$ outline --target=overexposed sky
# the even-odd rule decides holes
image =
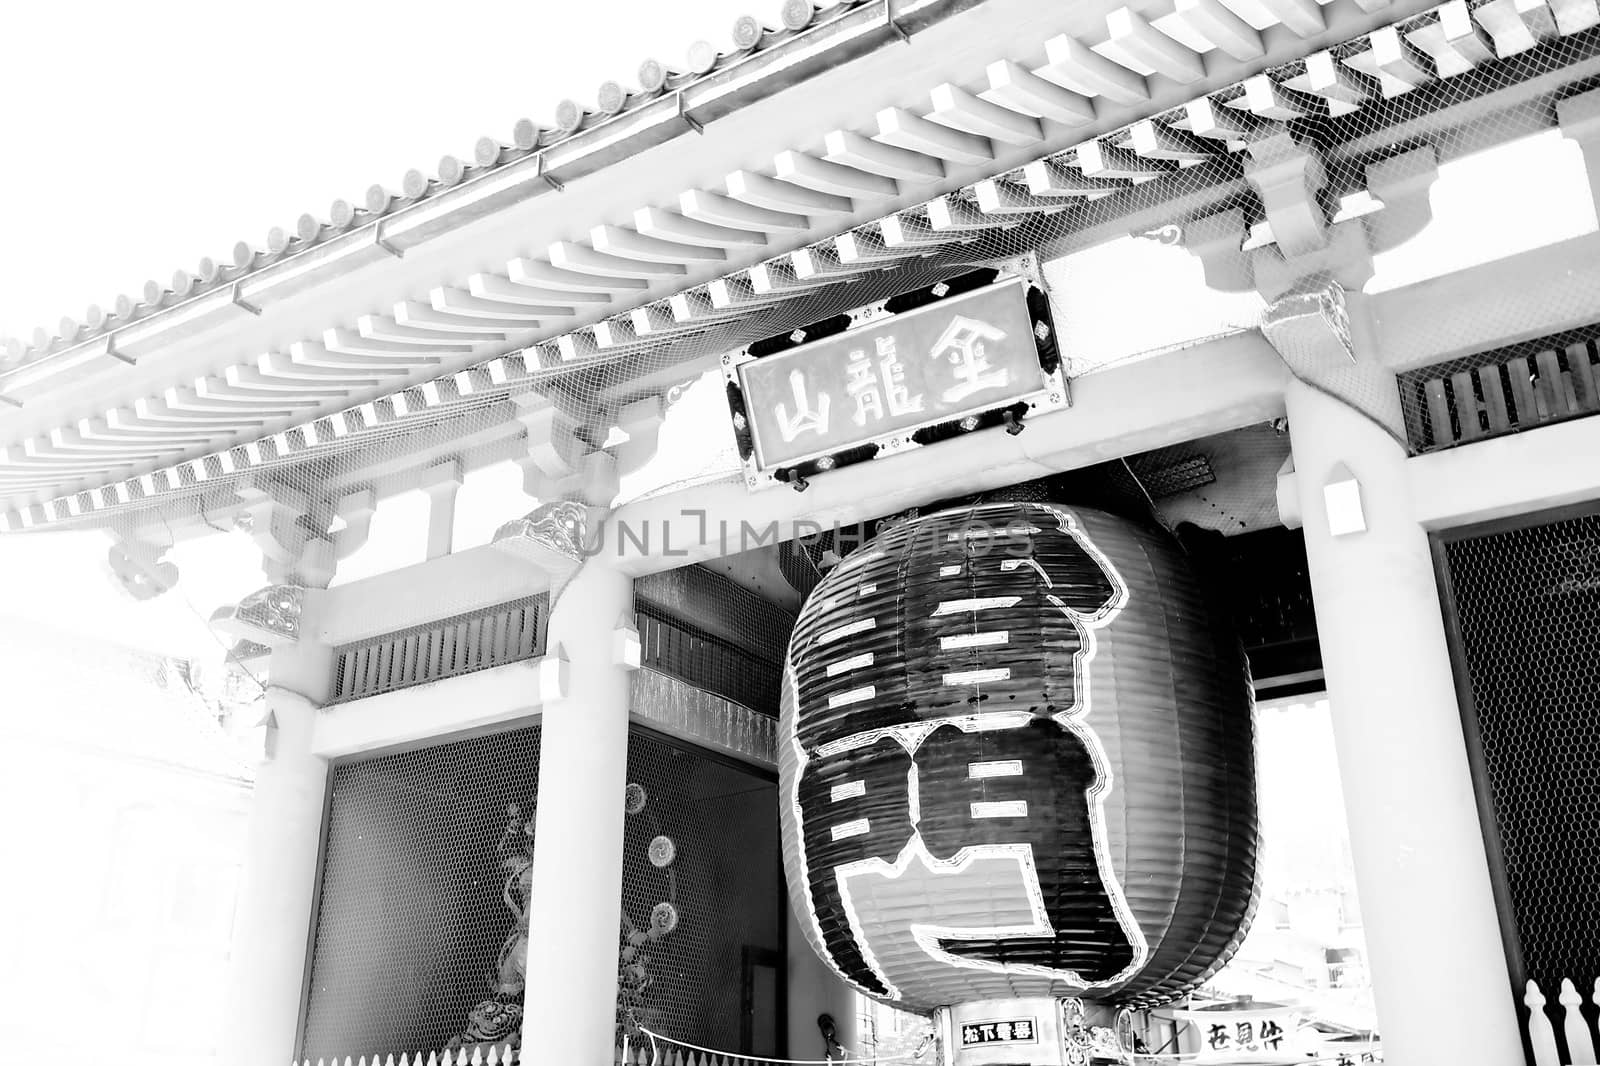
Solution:
[[[415,0],[280,0],[264,5],[177,0],[141,4],[110,0],[19,1],[0,5],[0,332],[26,339],[38,325],[53,331],[61,316],[81,317],[90,303],[109,308],[119,293],[137,294],[147,278],[167,283],[176,268],[193,270],[203,255],[225,262],[239,239],[260,246],[273,225],[291,229],[302,212],[324,217],[335,198],[358,202],[374,182],[396,188],[410,167],[432,174],[443,154],[469,159],[478,136],[508,140],[519,117],[553,126],[556,104],[567,96],[589,105],[606,79],[632,85],[639,62],[650,57],[681,69],[691,43],[703,39],[725,51],[735,19],[745,12],[776,26],[779,0],[469,0],[448,4]]]

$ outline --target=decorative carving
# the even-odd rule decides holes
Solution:
[[[559,500],[541,504],[523,517],[504,524],[495,534],[494,543],[520,542],[542,554],[550,553],[574,563],[584,559],[589,541],[589,508],[581,502]]]
[[[1138,238],[1148,240],[1165,245],[1179,245],[1183,243],[1184,234],[1181,226],[1174,224],[1168,224],[1147,231],[1137,232],[1132,235]]]
[[[1356,362],[1344,287],[1325,275],[1307,279],[1271,303],[1262,314],[1261,331],[1297,375],[1306,376]]]
[[[476,1005],[470,1013],[466,1030],[446,1045],[451,1052],[462,1050],[487,1052],[491,1045],[519,1048],[528,962],[529,918],[533,869],[535,820],[532,811],[525,818],[518,804],[510,802],[507,806],[508,822],[495,851],[505,875],[501,898],[514,917],[514,923],[497,956],[494,969],[494,985],[490,996]]]
[[[211,617],[213,629],[246,642],[273,647],[295,642],[299,637],[304,589],[296,585],[279,584],[265,587],[243,598],[237,605],[220,607]]]

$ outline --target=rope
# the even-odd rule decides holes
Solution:
[[[780,1066],[831,1066],[841,1060],[830,1059],[818,1060],[798,1060],[777,1058],[766,1056],[755,1056],[717,1050],[656,1034],[644,1026],[639,1026],[640,1031],[652,1039],[652,1062],[658,1061],[653,1044],[656,1039],[691,1050],[724,1058]],[[919,1060],[921,1055],[911,1054],[892,1057],[874,1058],[870,1061],[877,1063],[910,1062]],[[858,1061],[868,1061],[852,1055]]]

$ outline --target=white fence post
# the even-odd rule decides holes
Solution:
[[[1587,1023],[1581,1012],[1583,998],[1570,979],[1563,979],[1558,999],[1564,1009],[1564,1033],[1568,1049],[1566,1063],[1570,1066],[1596,1066],[1596,1048]]]
[[[1562,1066],[1559,1055],[1551,1022],[1544,1010],[1546,999],[1536,983],[1530,979],[1527,984],[1523,1001],[1529,1010],[1527,1029],[1532,1049],[1535,1066]]]

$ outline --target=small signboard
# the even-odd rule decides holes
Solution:
[[[1030,309],[1024,277],[999,281],[895,315],[876,307],[856,313],[852,329],[757,359],[743,352],[724,361],[737,397],[733,411],[751,488],[773,483],[773,472],[810,464],[813,471],[832,469],[834,456],[870,443],[889,449],[909,444],[915,431],[1023,403],[1033,412],[1067,406],[1066,384],[1054,357],[1055,340],[1049,318]]]
[[[1200,1009],[1174,1011],[1174,1017],[1190,1026],[1188,1042],[1193,1048],[1194,1061],[1224,1063],[1283,1063],[1301,1056],[1298,1013],[1292,1008],[1281,1006],[1259,1006],[1253,1009],[1245,1007]]]
[[[960,1042],[963,1047],[1000,1044],[1037,1043],[1037,1029],[1035,1018],[1024,1018],[962,1024],[960,1028]]]

